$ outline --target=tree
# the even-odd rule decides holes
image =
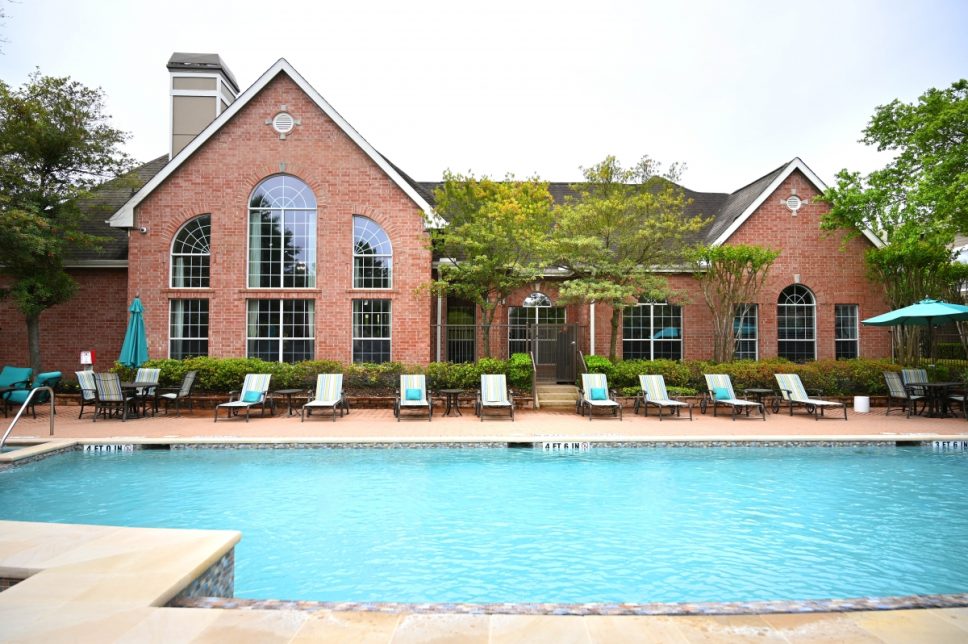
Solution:
[[[497,306],[518,288],[540,277],[545,269],[553,202],[546,183],[534,178],[524,181],[515,181],[510,175],[503,181],[445,172],[443,185],[435,191],[436,213],[446,221],[445,226],[431,231],[433,250],[439,255],[438,280],[432,285],[436,293],[454,295],[475,303],[480,309],[483,334],[483,353],[486,358],[491,356],[490,333]]]
[[[73,249],[96,246],[100,238],[82,230],[82,205],[89,201],[95,187],[106,180],[118,176],[130,168],[132,160],[119,149],[127,135],[109,126],[101,90],[90,89],[71,79],[41,76],[38,70],[23,87],[14,90],[0,80],[0,227],[5,233],[0,239],[0,273],[10,278],[0,296],[11,297],[26,319],[30,363],[36,372],[40,370],[40,316],[46,309],[70,299],[77,286],[63,268],[63,257]]]
[[[764,283],[770,268],[779,255],[779,251],[751,245],[707,246],[696,249],[692,258],[698,267],[694,275],[700,286],[706,303],[712,315],[714,327],[713,361],[724,362],[733,358],[735,350],[735,331],[734,321],[740,306],[754,302]]]
[[[656,274],[655,269],[682,263],[688,238],[708,223],[700,216],[687,217],[684,209],[690,203],[681,187],[677,185],[683,167],[675,163],[663,174],[660,164],[645,156],[634,167],[624,168],[614,156],[608,156],[604,161],[589,168],[582,168],[586,182],[573,186],[576,196],[567,200],[558,210],[554,239],[557,262],[568,269],[573,276],[562,285],[559,298],[564,301],[607,302],[612,308],[609,356],[615,360],[619,326],[624,310],[641,299],[657,300],[666,299],[670,296],[667,281]]]

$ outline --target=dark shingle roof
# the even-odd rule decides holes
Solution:
[[[110,227],[105,221],[126,203],[130,197],[160,171],[168,163],[168,155],[163,155],[136,168],[131,172],[132,182],[113,180],[103,184],[96,189],[93,197],[83,209],[85,217],[80,226],[81,231],[106,239],[100,249],[77,249],[69,253],[66,258],[67,262],[98,260],[127,260],[128,239],[126,229]]]
[[[711,226],[706,230],[705,241],[711,242],[718,238],[763,192],[790,163],[785,163],[773,171],[726,196],[716,213],[716,217]]]

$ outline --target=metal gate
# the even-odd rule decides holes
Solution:
[[[577,377],[577,325],[566,325],[558,328],[556,342],[556,380],[560,383],[574,383]]]

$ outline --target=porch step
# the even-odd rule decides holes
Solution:
[[[568,385],[537,383],[536,388],[536,393],[539,404],[541,408],[560,408],[573,407],[579,398],[579,391],[577,387],[573,385]]]

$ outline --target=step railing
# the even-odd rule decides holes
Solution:
[[[532,407],[534,409],[539,409],[540,405],[538,397],[537,384],[537,367],[534,352],[529,352],[531,361],[532,371],[531,379]]]
[[[54,436],[55,398],[53,388],[46,386],[33,388],[21,406],[13,420],[0,440],[0,453],[5,445],[13,429],[25,410],[29,406],[32,399],[39,391],[44,391],[48,392],[51,406],[49,425],[49,432],[50,436]]]

